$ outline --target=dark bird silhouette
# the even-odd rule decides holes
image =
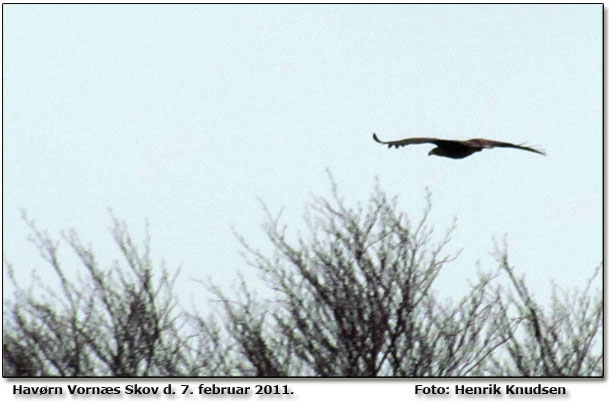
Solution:
[[[532,152],[545,155],[544,151],[529,147],[510,143],[484,139],[456,140],[446,140],[435,138],[429,138],[425,137],[419,138],[410,138],[394,141],[381,141],[374,132],[373,139],[379,143],[388,145],[389,148],[393,147],[397,148],[413,144],[419,144],[430,143],[436,145],[427,155],[434,155],[456,159],[461,159],[467,157],[476,152],[496,147],[513,148]]]

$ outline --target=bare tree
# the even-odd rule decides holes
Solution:
[[[124,223],[114,219],[111,231],[127,269],[117,261],[108,269],[101,268],[92,250],[84,246],[73,231],[62,236],[85,268],[86,277],[77,282],[69,279],[58,257],[59,242],[53,241],[48,234],[37,229],[33,222],[24,217],[32,230],[31,240],[36,246],[42,257],[55,272],[60,284],[59,292],[37,280],[34,287],[26,290],[17,283],[11,263],[5,262],[8,276],[17,290],[14,300],[6,302],[4,308],[3,361],[4,376],[143,376],[189,374],[196,373],[201,365],[213,367],[212,363],[204,360],[209,357],[207,338],[213,333],[213,326],[206,324],[207,333],[202,332],[197,337],[206,339],[205,343],[197,342],[190,336],[181,331],[186,325],[183,314],[175,312],[177,302],[173,295],[173,287],[177,273],[170,275],[164,267],[154,273],[150,257],[149,238],[140,249],[133,242]],[[153,277],[157,278],[157,284],[153,284]]]
[[[236,292],[228,293],[209,283],[211,314],[181,310],[173,290],[177,273],[153,265],[148,236],[140,246],[134,243],[125,224],[113,218],[111,232],[122,259],[104,268],[90,247],[85,247],[73,230],[61,236],[84,268],[74,280],[59,260],[59,244],[29,221],[33,243],[59,280],[58,288],[37,281],[28,289],[17,283],[12,265],[5,261],[8,277],[17,291],[4,305],[3,376],[299,376],[402,377],[457,376],[602,376],[602,297],[594,285],[599,269],[582,292],[569,293],[556,289],[549,305],[535,301],[525,282],[508,262],[506,246],[497,249],[498,271],[479,274],[464,297],[453,302],[440,296],[433,286],[440,271],[455,260],[459,254],[446,252],[455,224],[438,237],[430,223],[431,202],[429,194],[420,218],[414,219],[399,209],[396,198],[389,199],[377,184],[365,206],[349,207],[333,185],[331,198],[316,197],[305,209],[306,233],[289,234],[279,215],[274,215],[265,208],[266,220],[263,229],[275,252],[266,255],[240,236],[247,262],[257,270],[268,289],[258,293],[243,277]]]
[[[264,302],[264,310],[246,292],[242,302],[232,301],[216,289],[216,293],[223,301],[229,324],[229,333],[234,337],[253,373],[266,376],[289,375],[337,376],[465,376],[482,374],[485,362],[508,339],[500,332],[499,309],[489,296],[491,276],[481,276],[468,295],[454,305],[442,302],[433,294],[432,285],[442,267],[457,257],[443,252],[455,227],[451,226],[436,244],[432,241],[433,227],[428,223],[431,205],[429,197],[421,218],[414,222],[397,208],[396,198],[390,201],[377,185],[366,207],[348,208],[334,186],[331,200],[319,198],[309,205],[306,216],[309,237],[299,236],[290,243],[283,224],[267,210],[267,221],[264,229],[275,250],[275,255],[269,258],[241,238],[252,266],[260,270],[264,279],[276,293],[274,299]]]
[[[506,353],[495,357],[488,373],[492,374],[518,376],[603,376],[603,357],[601,344],[603,316],[603,305],[600,291],[592,288],[597,283],[601,266],[597,267],[583,291],[575,290],[571,292],[560,289],[554,285],[550,305],[545,307],[534,299],[525,282],[524,276],[518,277],[513,267],[509,264],[506,243],[502,248],[496,247],[495,256],[502,271],[507,274],[513,292],[497,288],[495,292],[495,298],[502,313],[499,317],[503,334],[507,336]]]

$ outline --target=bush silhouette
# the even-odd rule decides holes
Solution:
[[[92,250],[84,246],[74,231],[61,237],[78,257],[84,273],[77,281],[69,278],[58,257],[59,243],[29,220],[33,242],[60,282],[58,291],[37,281],[28,289],[16,282],[12,265],[5,260],[5,269],[16,291],[4,305],[3,374],[10,377],[63,376],[245,376],[275,377],[290,376],[354,377],[533,376],[602,376],[602,299],[599,291],[593,287],[599,266],[582,292],[565,292],[556,288],[549,304],[542,304],[533,298],[524,281],[509,263],[505,244],[495,250],[498,266],[492,273],[480,274],[465,297],[453,303],[437,296],[432,286],[440,271],[458,256],[444,251],[456,226],[450,226],[443,236],[437,237],[430,222],[431,201],[428,195],[426,206],[418,221],[398,209],[397,203],[376,186],[365,206],[349,207],[333,185],[330,198],[319,197],[306,207],[307,234],[290,237],[279,216],[273,216],[266,208],[265,232],[275,252],[268,257],[240,237],[248,264],[256,268],[271,292],[267,299],[258,299],[243,279],[239,290],[228,294],[216,285],[207,284],[215,313],[207,316],[179,309],[174,290],[176,275],[163,267],[153,267],[147,238],[138,246],[132,239],[125,223],[113,218],[112,233],[123,262],[104,269]]]

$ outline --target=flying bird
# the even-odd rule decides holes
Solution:
[[[461,159],[467,157],[476,152],[496,147],[513,148],[532,152],[545,155],[544,151],[530,147],[510,143],[484,139],[456,140],[446,140],[435,138],[429,138],[425,137],[417,138],[410,138],[394,141],[380,141],[375,132],[372,138],[379,143],[388,145],[389,148],[393,147],[397,148],[413,144],[419,144],[430,143],[436,145],[427,155],[434,155],[456,159]]]

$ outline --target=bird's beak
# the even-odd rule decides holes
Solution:
[[[431,150],[428,152],[428,156],[431,156],[433,154],[433,150]]]

